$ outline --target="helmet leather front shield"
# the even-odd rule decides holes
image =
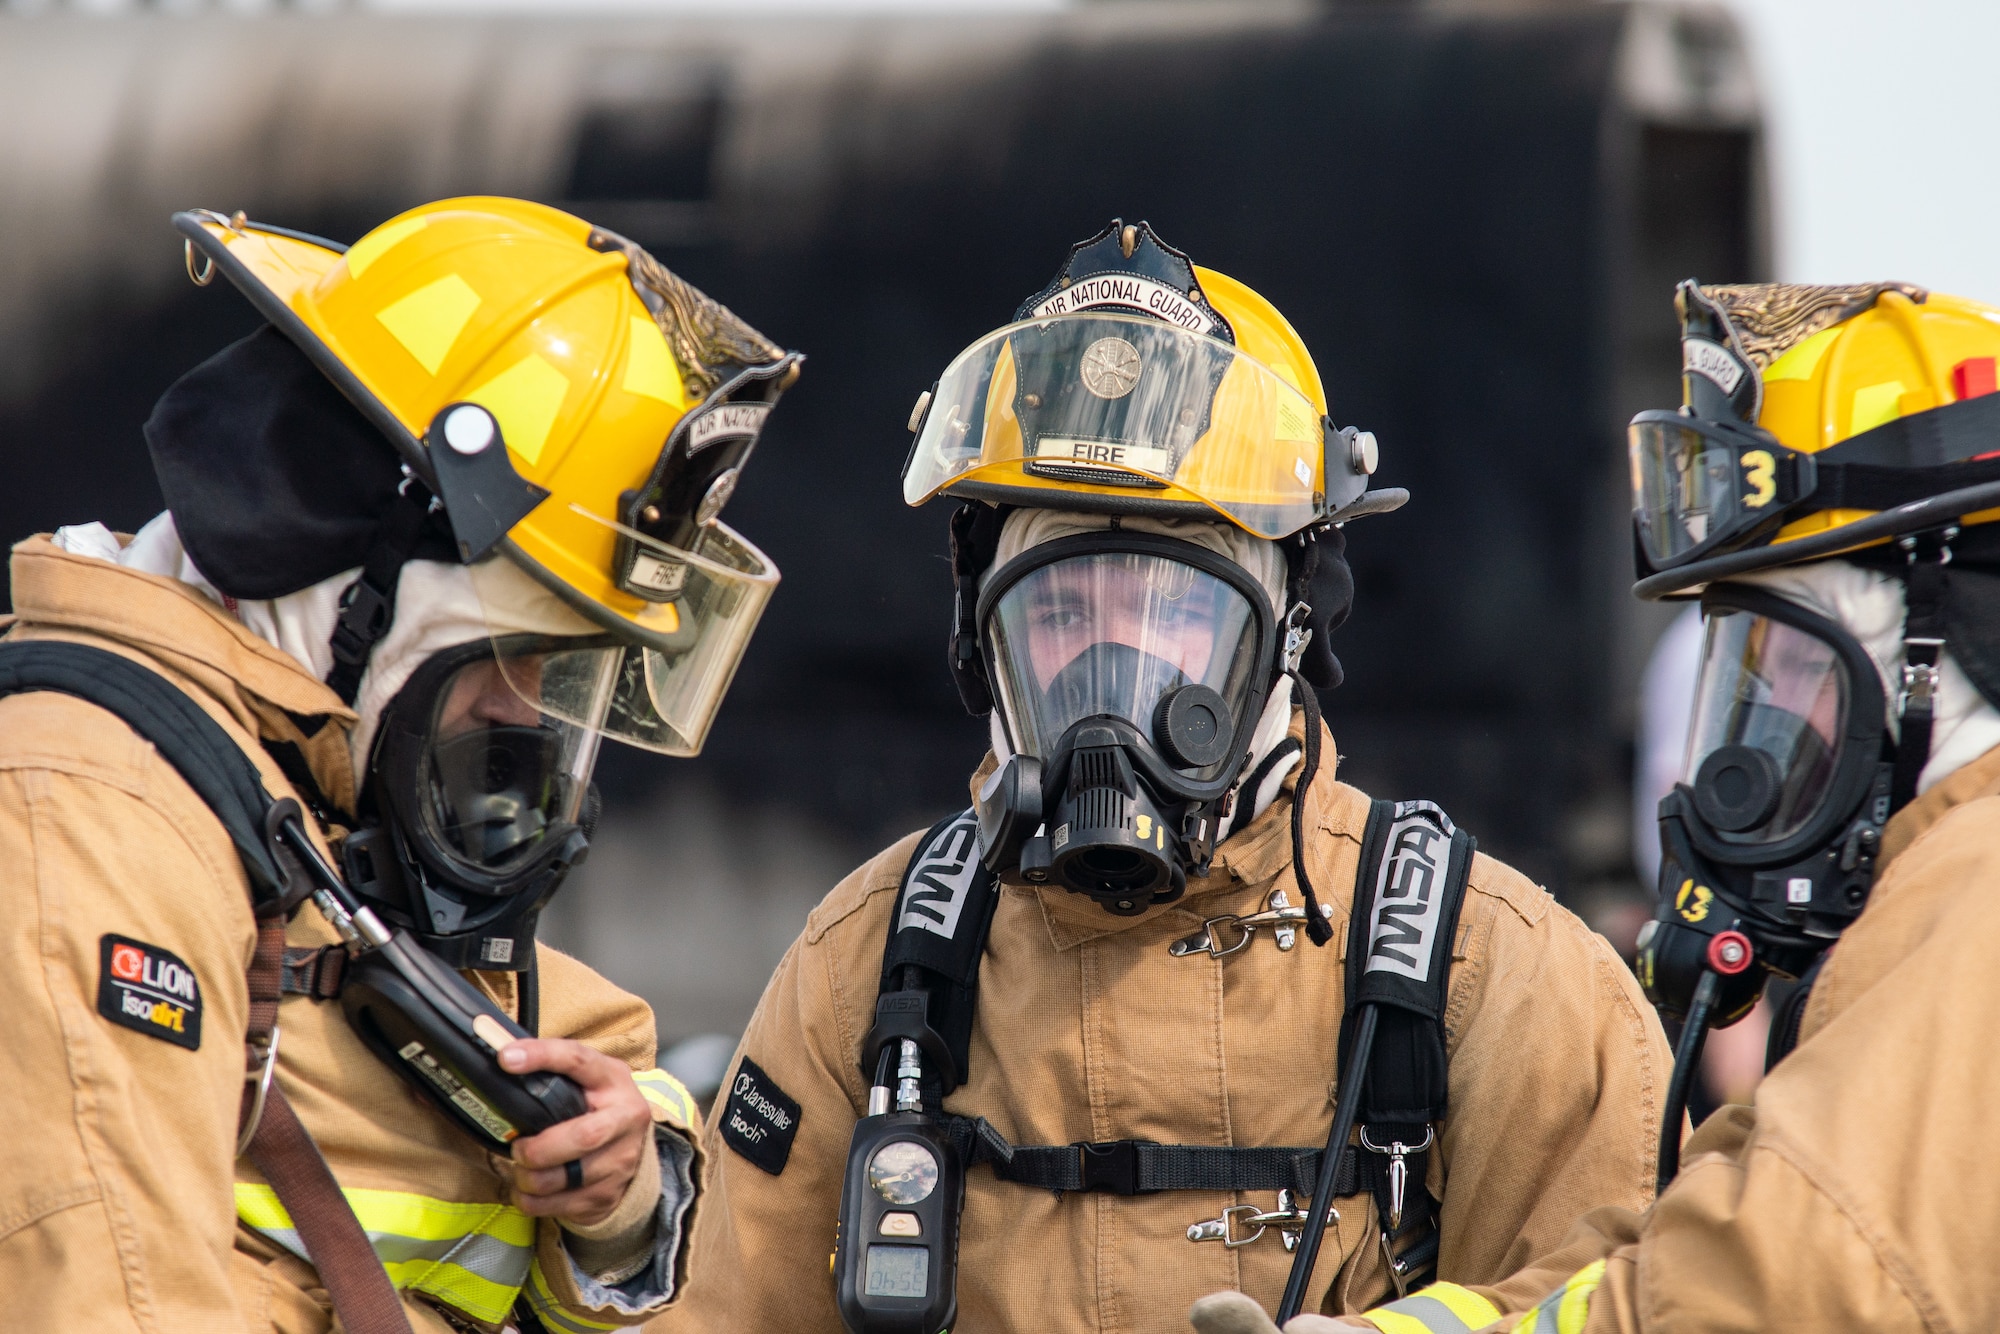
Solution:
[[[1198,782],[1218,777],[1239,752],[1236,744],[1257,687],[1256,672],[1269,621],[1249,594],[1213,572],[1155,551],[1107,549],[1081,552],[1065,542],[1069,553],[997,576],[981,618],[1004,723],[1016,752],[1049,762],[1066,734],[1084,719],[1110,717],[1122,720],[1164,752],[1170,764]],[[1215,692],[1217,759],[1201,764],[1176,763],[1172,743],[1161,745],[1163,703],[1192,686]]]
[[[993,332],[961,353],[939,381],[905,470],[904,500],[918,506],[943,489],[1010,488],[1015,503],[1058,504],[1063,492],[1130,499],[1166,512],[1208,510],[1259,536],[1276,539],[1297,531],[1364,491],[1368,477],[1342,469],[1329,496],[1324,421],[1305,395],[1260,363],[1218,339],[1143,317],[1091,312],[1016,323]]]

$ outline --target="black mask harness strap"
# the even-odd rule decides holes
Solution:
[[[1900,727],[1891,791],[1891,810],[1900,810],[1916,797],[1919,778],[1931,755],[1940,660],[1945,642],[1944,606],[1946,591],[1945,568],[1951,561],[1951,541],[1959,532],[1955,526],[1914,534],[1900,540],[1907,560],[1904,642],[1905,658],[1898,704]]]

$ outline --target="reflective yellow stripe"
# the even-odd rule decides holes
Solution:
[[[511,1309],[530,1271],[535,1235],[535,1221],[514,1207],[498,1203],[466,1203],[440,1200],[411,1193],[360,1189],[342,1190],[397,1289],[419,1291],[487,1323],[500,1323]],[[310,1259],[287,1211],[269,1186],[235,1184],[237,1216],[244,1224],[304,1259]]]
[[[1367,1312],[1361,1318],[1372,1322],[1385,1334],[1467,1334],[1500,1318],[1501,1312],[1484,1298],[1456,1284],[1439,1282],[1408,1297]]]
[[[1556,1313],[1556,1334],[1580,1334],[1588,1320],[1590,1298],[1601,1283],[1605,1269],[1605,1262],[1600,1259],[1572,1278],[1567,1285]]]
[[[1580,1334],[1588,1319],[1590,1298],[1601,1284],[1606,1268],[1605,1260],[1598,1260],[1579,1271],[1513,1327],[1512,1334]]]
[[[697,1106],[685,1087],[676,1079],[662,1070],[656,1068],[636,1073],[634,1077],[640,1092],[650,1103],[662,1111],[679,1126],[690,1129],[699,1129],[700,1120]]]
[[[564,1310],[549,1286],[539,1264],[532,1269],[527,1291],[530,1307],[548,1329],[566,1334],[589,1334],[622,1328],[615,1324],[597,1322]]]
[[[1461,1321],[1472,1329],[1478,1329],[1501,1318],[1502,1312],[1492,1303],[1483,1297],[1454,1283],[1440,1282],[1423,1289],[1420,1295],[1441,1302]]]

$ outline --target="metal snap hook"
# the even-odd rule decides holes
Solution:
[[[245,1083],[256,1083],[256,1089],[249,1112],[239,1133],[235,1156],[239,1158],[246,1152],[261,1121],[273,1079],[279,1046],[280,1028],[274,1023],[267,1042],[263,1046],[260,1064],[246,1070]]]

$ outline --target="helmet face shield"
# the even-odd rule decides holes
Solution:
[[[1716,424],[1668,410],[1639,413],[1628,429],[1635,523],[1646,557],[1656,569],[1670,568],[1749,537],[1757,528],[1779,519],[1798,492],[1793,483],[1797,457],[1755,427]]]
[[[1267,367],[1218,339],[1143,317],[1091,312],[1018,323],[991,333],[955,358],[936,389],[905,469],[904,499],[917,506],[945,488],[971,495],[993,487],[1015,503],[1049,505],[1065,491],[1150,502],[1162,511],[1210,512],[1268,539],[1289,535],[1362,494],[1368,475],[1345,465],[1328,470],[1325,420],[1304,394]]]
[[[525,657],[505,648],[521,623],[519,582],[513,567],[491,560],[471,567],[500,667],[508,683],[532,709],[598,734],[663,754],[687,756],[698,753],[778,580],[776,568],[755,546],[718,521],[700,528],[690,550],[673,547],[598,518],[633,543],[655,579],[674,590],[668,599],[648,604],[634,621],[619,617],[611,630],[578,614],[565,646]]]
[[[1250,704],[1262,644],[1270,632],[1263,599],[1196,565],[1151,552],[1104,550],[1059,556],[1017,574],[1000,587],[981,617],[1005,724],[1016,752],[1049,761],[1072,726],[1087,718],[1120,718],[1153,743],[1171,765],[1197,779],[1210,778],[1237,753],[1234,742]]]
[[[1804,833],[1850,812],[1858,789],[1880,761],[1883,708],[1880,680],[1864,649],[1837,626],[1780,598],[1741,588],[1717,586],[1705,604],[1707,625],[1683,776],[1704,823],[1723,841],[1736,847],[1789,845]]]

